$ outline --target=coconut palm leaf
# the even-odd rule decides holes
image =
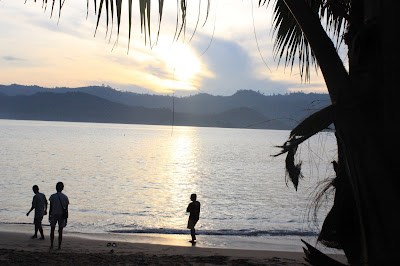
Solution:
[[[96,32],[98,28],[101,16],[105,11],[106,15],[106,19],[107,33],[109,24],[113,25],[114,21],[114,14],[117,18],[117,30],[118,28],[117,36],[119,36],[121,24],[122,10],[122,0],[93,0],[95,13],[97,14]],[[139,0],[139,7],[141,26],[141,30],[145,35],[145,41],[146,43],[148,38],[151,46],[151,22],[151,0]],[[178,0],[177,21],[177,25],[175,35],[176,40],[180,37],[181,33],[185,31],[187,2],[186,0]],[[132,22],[133,14],[132,16],[133,5],[132,0],[128,0],[128,14],[129,42],[131,38]],[[158,0],[158,23],[157,40],[160,33],[160,28],[162,17],[164,4],[164,0]],[[45,9],[50,1],[52,6],[51,15],[53,14],[55,6],[57,2],[56,0],[48,1],[50,0],[42,0],[42,4]],[[59,0],[59,16],[60,16],[62,7],[65,0]],[[89,0],[87,0],[87,16],[89,11]],[[207,15],[209,10],[209,4],[207,10]],[[111,21],[108,19],[111,14]],[[105,3],[105,9],[104,6],[104,1]]]
[[[113,18],[115,14],[117,17],[117,25],[118,31],[117,35],[119,35],[121,23],[122,9],[122,0],[105,0],[105,1],[110,3],[105,5],[107,10],[103,11],[102,4],[104,0],[100,0],[93,0],[95,4],[95,8],[98,14],[96,29],[98,28],[101,15],[105,11],[108,18],[109,12]],[[146,44],[148,39],[151,47],[152,46],[151,35],[151,0],[139,0],[139,9],[141,26],[141,31],[145,36],[145,42]],[[175,38],[178,39],[181,33],[185,31],[186,21],[186,17],[187,1],[185,0],[178,1],[177,18],[176,30],[175,34]],[[164,3],[164,0],[158,0],[158,27],[156,39],[157,40],[160,33],[160,27],[162,19]],[[132,25],[132,15],[133,5],[132,0],[128,0],[128,23],[129,33],[128,40],[130,41],[131,37]],[[100,4],[97,10],[97,2],[99,1]],[[108,28],[109,21],[107,18],[106,22]],[[113,9],[114,2],[117,8]]]
[[[299,25],[286,4],[285,0],[275,0],[273,10],[273,34],[275,37],[275,42],[273,48],[274,57],[280,62],[282,58],[285,58],[284,65],[292,70],[296,60],[299,65],[299,69],[302,80],[309,81],[310,77],[310,70],[311,66],[318,67],[318,63],[315,55],[308,41]],[[336,42],[337,48],[341,43],[344,30],[347,24],[350,3],[350,0],[303,0],[309,5],[311,9],[320,19],[325,18],[327,31],[331,32]],[[271,0],[259,0],[259,6],[270,5]]]
[[[282,146],[278,146],[282,149],[280,153],[273,156],[278,156],[282,154],[287,152],[287,156],[285,162],[286,171],[296,190],[298,186],[299,181],[303,176],[301,172],[301,162],[297,164],[295,162],[295,157],[298,146],[303,142],[309,138],[322,130],[327,128],[333,122],[334,116],[334,105],[330,105],[324,108],[317,112],[313,114],[304,120],[290,132],[289,140],[285,142]]]

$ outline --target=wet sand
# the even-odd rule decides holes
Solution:
[[[171,245],[163,244],[133,243],[130,239],[129,243],[119,234],[110,234],[108,240],[103,236],[90,235],[65,233],[61,250],[57,250],[57,231],[55,239],[55,249],[49,251],[50,241],[48,233],[45,240],[31,239],[28,232],[16,232],[0,225],[0,265],[308,265],[305,261],[301,252],[273,251],[215,248],[208,248],[193,246],[188,242],[186,246],[172,245],[177,242],[172,241]],[[330,255],[345,263],[344,255]]]

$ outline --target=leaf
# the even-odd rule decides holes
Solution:
[[[298,60],[301,79],[307,82],[310,78],[310,71],[313,64],[316,70],[319,64],[308,42],[303,33],[286,4],[284,0],[275,0],[273,10],[273,34],[275,38],[275,42],[273,48],[274,57],[278,60],[278,65],[284,56],[285,67],[290,67],[292,72],[296,59]],[[350,8],[350,0],[333,1],[325,0],[298,0],[304,1],[309,5],[315,15],[321,19],[326,18],[326,29],[331,32],[336,40],[337,48],[340,44],[347,24],[348,15]],[[269,5],[272,0],[259,0],[259,6]]]
[[[128,52],[129,50],[130,42],[131,38],[131,34],[132,22],[132,0],[129,0],[128,4],[129,3],[128,11],[129,13],[129,28],[128,43]]]
[[[122,0],[105,0],[106,24],[107,28],[106,37],[108,33],[108,27],[110,22],[109,15],[111,15],[111,28],[110,39],[112,34],[112,30],[114,23],[114,15],[117,15],[117,37],[120,33],[122,13]],[[145,43],[147,43],[147,38],[149,38],[150,46],[152,46],[151,39],[151,0],[139,0],[139,7],[141,26],[141,30],[145,35]],[[185,33],[186,28],[187,4],[187,0],[177,0],[178,7],[177,10],[177,18],[174,39],[178,39],[182,33]],[[101,16],[104,11],[104,0],[93,0],[95,13],[97,16],[95,31],[95,36],[100,23]],[[133,0],[128,0],[128,20],[129,36],[128,41],[130,42],[131,38],[132,24]],[[164,0],[158,0],[158,20],[157,41],[160,33],[164,4]],[[59,16],[60,18],[62,6],[64,5],[65,0],[59,0]],[[203,25],[206,23],[208,17],[210,6],[210,0],[208,0],[206,18]],[[42,7],[46,10],[49,0],[42,0]],[[52,6],[51,15],[53,14],[56,0],[52,0]],[[87,0],[87,9],[86,18],[88,17],[89,9],[89,0]],[[199,10],[198,18],[200,15],[200,8]],[[115,4],[116,9],[113,8]],[[129,49],[129,42],[128,44],[128,51]],[[118,41],[118,37],[117,38],[116,44]]]
[[[295,156],[298,146],[303,142],[309,138],[322,130],[327,128],[333,122],[334,116],[334,106],[330,105],[313,114],[304,120],[290,132],[289,140],[284,143],[280,148],[282,148],[281,152],[275,155],[275,157],[287,152],[288,153],[285,161],[286,169],[287,173],[295,188],[297,190],[299,179],[301,179],[303,176],[301,172],[301,162],[295,165]]]
[[[98,15],[97,20],[96,27],[94,35],[96,35],[96,34],[98,27],[101,15],[102,8],[104,0],[101,0],[100,2]],[[95,5],[96,7],[96,4]],[[107,23],[108,25],[108,22]]]

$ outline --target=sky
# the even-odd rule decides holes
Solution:
[[[16,84],[55,87],[108,86],[119,90],[155,94],[173,94],[179,96],[193,95],[199,93],[228,96],[239,90],[251,90],[258,91],[266,95],[281,94],[297,91],[327,93],[321,71],[312,71],[310,83],[302,81],[296,64],[293,69],[284,68],[284,64],[274,57],[273,51],[272,16],[271,7],[258,7],[258,0],[225,0],[211,1],[210,10],[205,24],[207,1],[201,1],[199,16],[199,1],[188,1],[187,24],[185,31],[178,40],[174,40],[177,16],[176,1],[165,1],[159,38],[155,45],[158,28],[158,5],[152,5],[151,39],[141,31],[138,2],[133,2],[133,21],[130,42],[128,38],[128,20],[127,1],[124,1],[119,36],[116,24],[107,26],[105,11],[102,15],[95,35],[97,16],[95,12],[93,1],[89,1],[89,11],[85,0],[66,0],[59,18],[58,13],[59,8],[57,0],[52,17],[50,3],[45,11],[42,7],[42,1],[26,0],[0,0],[0,85]],[[345,51],[341,51],[342,60],[346,61]],[[198,16],[200,21],[193,36]]]

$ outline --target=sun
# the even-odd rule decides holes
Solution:
[[[166,71],[170,74],[171,85],[174,89],[191,90],[196,90],[196,81],[198,77],[202,70],[202,66],[201,62],[196,54],[190,46],[186,44],[178,42],[173,42],[168,45],[164,42],[156,45],[153,49],[156,54],[158,59],[161,60],[166,68]]]

